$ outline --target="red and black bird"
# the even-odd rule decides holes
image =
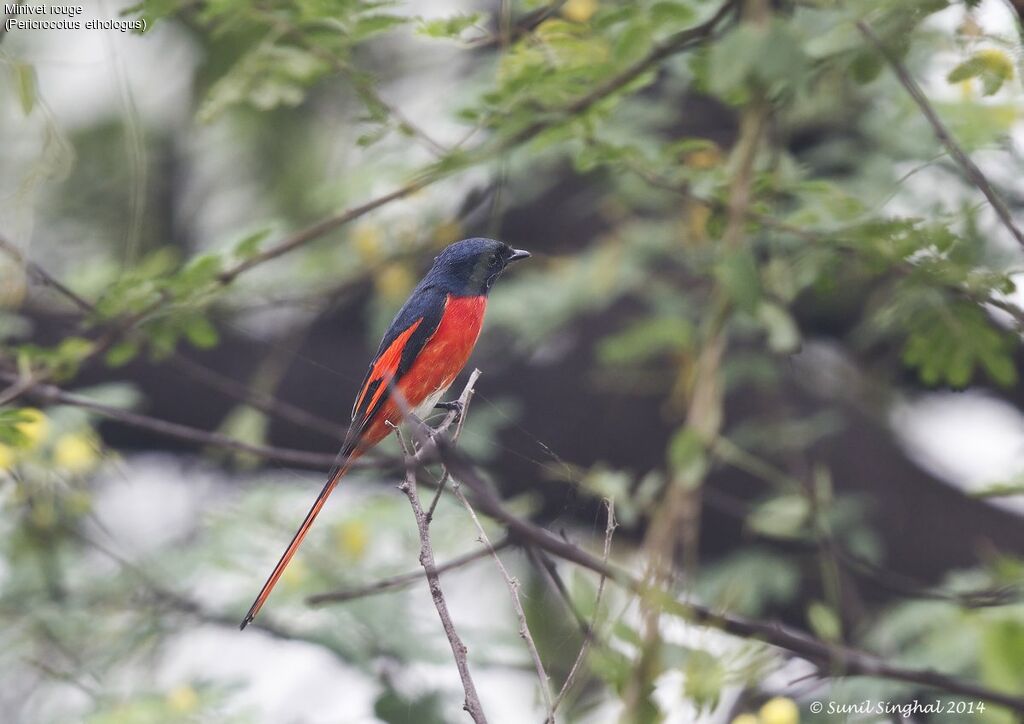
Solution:
[[[439,400],[461,371],[471,355],[481,330],[489,291],[509,263],[529,257],[529,253],[492,239],[470,238],[449,245],[435,259],[431,268],[396,315],[383,338],[354,402],[349,429],[338,456],[338,463],[243,620],[242,629],[255,618],[300,545],[328,497],[355,459],[386,437],[403,418],[402,407],[392,396],[394,389],[400,393],[407,407],[421,417],[440,404]]]

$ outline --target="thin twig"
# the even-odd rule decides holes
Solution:
[[[434,604],[440,618],[451,647],[463,686],[465,698],[463,707],[477,724],[486,724],[486,720],[467,662],[468,650],[456,630],[440,585],[438,570],[435,562],[429,530],[429,523],[418,496],[416,480],[416,465],[414,452],[402,441],[406,457],[406,471],[404,482],[398,487],[408,498],[414,514],[419,535],[420,543],[419,561],[425,572]]]
[[[550,678],[547,674],[535,642],[530,631],[519,592],[520,585],[518,580],[510,574],[487,535],[475,511],[457,483],[454,479],[451,487],[454,494],[467,510],[478,532],[479,540],[491,554],[509,589],[513,606],[519,622],[519,635],[524,640],[532,659],[540,684],[541,692],[547,714],[546,724],[554,724],[554,708],[550,688]]]
[[[424,571],[416,570],[385,578],[360,587],[349,589],[344,589],[317,594],[307,597],[306,601],[311,607],[332,603],[339,603],[364,598],[407,587],[423,579]],[[472,563],[490,555],[488,550],[478,549],[452,559],[436,567],[438,574],[465,567]],[[506,536],[493,545],[495,550],[505,549],[512,544],[511,539]]]
[[[2,391],[0,391],[0,405],[5,405],[16,399],[37,384],[35,377],[30,374],[18,378]]]
[[[85,409],[112,420],[178,440],[248,453],[267,459],[319,468],[332,466],[336,460],[334,455],[243,442],[222,433],[212,432],[126,410],[99,402],[84,396],[67,392],[58,387],[48,384],[34,383],[24,394],[43,403],[58,403]],[[15,383],[19,378],[14,374],[0,371],[0,380]]]
[[[552,705],[552,712],[556,711],[572,686],[577,675],[587,655],[591,642],[598,627],[602,599],[607,577],[603,573],[600,577],[594,605],[594,618],[584,638],[577,656],[561,688]],[[617,526],[614,510],[614,499],[605,499],[607,517],[602,560],[606,566],[608,562],[613,534]]]
[[[457,442],[461,434],[468,410],[469,405],[474,395],[476,381],[481,374],[480,370],[475,368],[472,373],[458,400],[457,421],[456,427],[452,435],[453,444]],[[439,484],[427,512],[428,522],[432,521],[435,510],[450,478],[448,470],[444,468]]]
[[[168,362],[184,374],[211,388],[242,401],[261,411],[332,437],[342,437],[345,433],[345,427],[267,394],[252,390],[233,379],[174,350],[168,358]],[[14,244],[0,235],[0,250],[24,267],[29,274],[43,285],[51,287],[71,302],[86,316],[96,313],[95,306],[72,290],[39,264],[26,258]],[[28,387],[16,389],[16,396],[27,391]],[[0,404],[10,401],[6,396],[0,396]],[[94,357],[96,353],[92,351],[89,356]]]
[[[519,634],[526,644],[536,669],[547,714],[546,722],[554,723],[549,679],[529,628],[519,593],[519,583],[508,571],[487,535],[474,510],[453,477],[451,491],[467,510],[478,532],[479,540],[493,557],[508,586],[519,623]],[[392,381],[391,386],[392,396],[421,446],[420,453],[436,445],[439,439],[439,430],[433,430],[413,414],[397,386]],[[459,399],[461,405],[458,433],[465,418],[466,407],[472,396],[475,383],[480,374],[479,369],[474,369]],[[415,485],[415,468],[407,476],[402,490]],[[416,456],[412,449],[406,448],[407,463],[414,465]],[[438,490],[437,497],[441,492],[443,483],[451,476],[446,465]],[[424,512],[424,532],[429,527],[430,519]],[[447,444],[455,445],[454,435]],[[396,430],[401,441],[400,431]]]
[[[632,65],[584,95],[562,107],[550,109],[550,113],[504,138],[497,138],[494,143],[485,143],[473,152],[467,154],[464,163],[434,165],[417,175],[413,180],[378,197],[334,215],[329,216],[285,237],[256,254],[222,271],[216,278],[221,287],[229,286],[239,275],[301,247],[314,240],[396,200],[405,198],[469,166],[469,160],[482,161],[534,138],[544,131],[587,110],[603,99],[619,91],[672,55],[687,50],[712,36],[720,24],[735,9],[736,0],[726,0],[708,20],[670,36],[654,46],[649,53]],[[161,297],[137,312],[124,318],[95,346],[90,356],[100,355],[137,324],[159,309],[167,301]]]
[[[961,168],[967,177],[984,195],[1005,227],[1020,245],[1024,246],[1024,233],[1016,224],[1006,204],[980,169],[958,143],[952,134],[943,123],[922,90],[899,57],[889,49],[883,41],[865,21],[858,21],[857,26],[860,31],[881,53],[931,126],[936,137],[945,147],[951,156]]]
[[[441,461],[452,470],[453,477],[472,490],[474,507],[502,524],[516,540],[539,547],[558,557],[603,575],[633,592],[656,601],[669,613],[698,625],[710,626],[739,637],[761,641],[797,655],[819,665],[837,666],[847,676],[867,676],[916,684],[986,701],[1024,713],[1024,697],[955,678],[934,670],[900,666],[871,653],[848,646],[825,643],[810,635],[777,622],[750,618],[715,610],[697,603],[677,600],[666,591],[648,587],[640,579],[538,526],[509,512],[465,455],[442,438],[436,438],[435,442]]]

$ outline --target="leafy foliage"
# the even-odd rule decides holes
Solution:
[[[932,388],[1018,385],[1021,324],[1009,237],[990,217],[859,23],[866,23],[917,78],[944,77],[956,90],[925,84],[937,111],[969,153],[982,149],[1018,171],[1008,135],[1019,128],[1021,89],[1012,59],[1020,43],[979,27],[973,3],[881,0],[731,8],[708,26],[719,5],[693,1],[508,3],[509,18],[465,11],[430,17],[418,5],[377,0],[145,1],[126,12],[180,32],[202,50],[190,82],[192,115],[177,128],[146,127],[138,142],[152,149],[231,139],[210,194],[194,178],[188,201],[141,228],[132,248],[119,244],[124,194],[95,178],[130,178],[121,137],[135,132],[107,120],[64,140],[31,61],[12,59],[0,90],[43,141],[23,188],[54,184],[40,200],[55,229],[74,228],[83,248],[39,242],[72,289],[92,304],[57,340],[33,334],[36,307],[19,308],[26,286],[0,268],[4,370],[47,382],[73,383],[83,371],[125,377],[138,365],[158,364],[183,346],[212,351],[248,315],[282,316],[289,334],[338,301],[367,295],[368,330],[390,318],[437,247],[487,224],[501,228],[502,212],[548,193],[560,203],[548,221],[558,239],[490,301],[485,351],[526,364],[558,364],[580,329],[598,328],[588,364],[564,365],[573,383],[626,402],[655,399],[663,435],[645,470],[624,469],[607,459],[585,465],[563,459],[539,439],[545,477],[572,484],[572,506],[614,497],[632,555],[661,564],[683,548],[686,590],[665,589],[744,617],[790,615],[823,643],[866,648],[901,664],[945,671],[1020,695],[1024,655],[1020,560],[994,556],[863,615],[844,600],[842,565],[869,576],[888,560],[870,503],[834,485],[816,457],[842,434],[845,410],[887,412],[864,388],[888,399]],[[27,612],[0,656],[13,669],[61,642],[76,654],[45,675],[54,691],[77,685],[87,692],[54,715],[92,721],[247,720],[244,694],[229,684],[187,679],[168,686],[147,675],[129,697],[107,684],[171,647],[184,624],[222,625],[225,611],[244,606],[237,572],[272,554],[306,501],[268,485],[253,485],[201,517],[180,539],[113,563],[96,544],[95,498],[112,463],[96,418],[56,406],[0,408],[0,471],[3,487],[4,610]],[[279,636],[321,649],[374,683],[373,715],[386,722],[442,722],[459,716],[457,695],[432,680],[417,688],[404,685],[426,666],[448,667],[449,655],[419,589],[310,612],[306,595],[404,572],[415,558],[415,535],[401,500],[374,492],[347,507],[281,580]],[[571,573],[567,602],[597,632],[579,682],[561,710],[574,722],[613,704],[627,721],[661,721],[667,698],[697,715],[756,708],[764,679],[783,664],[767,646],[730,637],[676,636],[655,596],[632,598],[610,581],[599,605],[595,575]],[[810,412],[784,394],[808,375],[792,370],[796,353],[814,346],[836,350],[873,384],[835,384],[836,404]],[[583,640],[563,601],[538,592],[529,602],[542,649],[563,681]],[[523,653],[511,618],[490,599],[491,582],[473,588],[474,606],[490,614],[470,635],[496,668],[514,669]],[[463,449],[486,463],[519,426],[513,397],[474,410]],[[700,548],[702,496],[730,512],[738,549],[706,561]],[[269,442],[270,413],[246,401],[211,426],[252,447]],[[842,701],[915,696],[919,690],[905,683],[836,677],[828,694]],[[453,556],[475,537],[461,511],[444,500],[434,543]],[[346,227],[338,215],[414,178],[424,188],[366,219]],[[484,203],[464,203],[455,178],[498,179]],[[429,86],[441,118],[402,111],[415,85]],[[158,567],[183,591],[222,581],[199,600],[165,590],[145,573]],[[272,398],[281,361],[274,350],[251,384]],[[708,483],[725,470],[743,473],[742,501]],[[137,406],[130,389],[81,390],[119,407]],[[769,699],[759,717],[792,717],[792,700]],[[980,497],[1019,495],[1017,479],[980,491]],[[58,184],[73,147],[82,151],[67,185]],[[542,508],[532,496],[511,503],[523,515]],[[196,228],[172,228],[198,206]],[[311,217],[327,219],[330,236],[308,226]],[[448,69],[459,74],[450,87],[434,87]],[[493,219],[465,221],[485,205]],[[220,209],[247,209],[220,224]],[[232,462],[251,468],[258,459],[239,454]],[[997,708],[979,721],[1009,721]],[[278,228],[314,229],[278,238]],[[745,412],[760,402],[769,419]]]

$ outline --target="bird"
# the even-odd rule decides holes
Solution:
[[[458,409],[458,402],[441,403],[441,398],[465,366],[479,337],[491,288],[509,264],[530,257],[530,253],[493,239],[477,237],[451,243],[437,255],[429,271],[414,289],[387,329],[356,396],[351,413],[351,421],[334,466],[325,484],[241,623],[242,630],[255,619],[331,494],[355,460],[386,437],[403,420],[403,410],[410,410],[419,418],[436,408]],[[402,396],[404,404],[393,397],[394,390]]]

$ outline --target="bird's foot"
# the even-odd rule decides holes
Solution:
[[[455,412],[455,419],[458,420],[462,415],[464,407],[463,403],[459,400],[454,400],[452,401],[443,401],[435,404],[435,409],[439,409],[450,412]]]

